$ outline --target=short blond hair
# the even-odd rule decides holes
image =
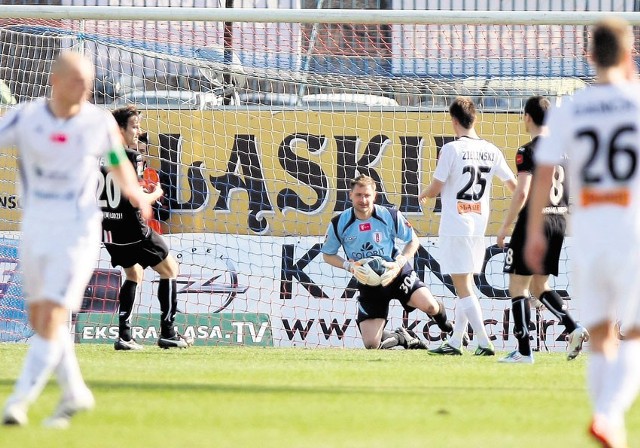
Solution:
[[[371,186],[374,191],[376,191],[376,184],[375,180],[371,177],[363,174],[361,174],[350,181],[350,186],[352,191],[356,185],[364,187],[369,186]]]

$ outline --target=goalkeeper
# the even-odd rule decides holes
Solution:
[[[419,278],[407,260],[415,255],[420,243],[410,224],[398,210],[375,205],[376,193],[376,182],[370,176],[360,175],[351,181],[351,190],[349,196],[353,206],[333,218],[328,228],[322,250],[324,261],[335,267],[342,268],[352,273],[358,281],[358,308],[357,323],[366,349],[388,349],[399,345],[411,349],[426,349],[426,344],[402,326],[394,332],[385,331],[390,300],[397,299],[406,311],[410,312],[417,308],[432,317],[443,332],[448,333],[452,331],[452,324],[447,320],[446,311],[443,304],[435,299],[427,287]],[[395,261],[384,263],[386,270],[381,277],[381,286],[367,286],[370,268],[361,265],[359,260],[373,255],[385,255],[393,257]],[[401,253],[395,245],[396,238],[407,243]],[[344,250],[347,260],[337,254],[341,246]]]

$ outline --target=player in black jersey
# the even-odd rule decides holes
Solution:
[[[574,359],[580,353],[583,344],[589,336],[585,328],[576,324],[568,312],[559,294],[551,289],[548,283],[549,275],[558,276],[558,265],[566,228],[566,216],[569,203],[564,168],[556,165],[553,185],[550,192],[549,201],[545,210],[545,230],[548,242],[548,249],[544,264],[544,274],[534,276],[524,261],[524,251],[528,210],[528,198],[534,166],[534,153],[537,142],[546,129],[543,124],[546,111],[550,106],[549,100],[538,95],[527,99],[524,110],[524,123],[527,131],[532,137],[531,141],[518,149],[516,156],[517,176],[517,186],[502,226],[498,233],[497,242],[500,247],[505,247],[505,238],[512,223],[517,215],[517,220],[512,234],[505,259],[504,272],[509,274],[509,291],[512,298],[512,312],[514,323],[514,334],[518,342],[518,349],[498,361],[506,363],[533,363],[529,334],[530,308],[527,296],[528,291],[562,322],[569,335],[568,360]]]
[[[130,320],[138,284],[142,281],[144,268],[150,267],[159,274],[158,296],[161,312],[161,333],[157,344],[162,348],[185,348],[193,343],[175,331],[174,324],[177,304],[176,280],[178,272],[178,264],[171,255],[164,239],[148,226],[147,222],[141,217],[139,210],[123,197],[106,172],[101,170],[104,175],[100,193],[100,203],[103,213],[103,242],[111,257],[112,266],[122,266],[126,278],[120,289],[119,298],[119,336],[114,345],[115,350],[139,350],[143,347],[132,338]],[[140,115],[135,107],[130,106],[113,110],[113,115],[119,127],[125,143],[127,155],[141,179],[144,167],[143,158],[136,149],[140,123]],[[162,190],[157,184],[149,197],[156,201],[162,196]]]

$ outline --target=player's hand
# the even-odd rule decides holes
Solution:
[[[426,191],[422,191],[418,196],[418,198],[419,202],[424,204],[427,202],[428,198],[427,194],[426,196]]]
[[[146,220],[153,218],[153,212],[150,201],[149,203],[147,197],[150,194],[143,193],[141,189],[139,193],[140,194],[132,195],[129,199],[132,205],[140,210],[142,218]]]
[[[353,276],[354,275],[359,283],[363,284],[367,284],[368,280],[368,270],[363,266],[361,261],[356,261],[354,262],[350,262],[350,268],[349,270]]]
[[[535,274],[543,274],[544,259],[547,251],[547,241],[542,233],[535,233],[527,236],[524,253],[525,262],[529,269]]]
[[[500,248],[504,248],[505,246],[505,239],[507,235],[508,237],[508,229],[504,226],[502,226],[499,230],[497,236],[497,244]]]
[[[386,269],[385,273],[381,277],[381,285],[384,287],[388,286],[399,274],[406,263],[406,257],[399,255],[394,262],[390,262],[386,261],[382,263]]]

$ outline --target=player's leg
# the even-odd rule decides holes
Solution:
[[[632,328],[622,328],[622,338],[617,349],[617,355],[611,364],[603,386],[596,408],[596,414],[590,430],[595,437],[600,439],[609,437],[620,441],[618,446],[626,446],[625,415],[631,407],[638,396],[640,389],[640,322]]]
[[[460,307],[462,312],[473,329],[478,339],[478,347],[475,354],[485,356],[491,356],[496,353],[486,331],[480,305],[477,297],[473,289],[473,273],[467,273],[465,274],[452,274],[452,280],[459,298],[456,308]],[[454,336],[456,332],[456,326],[454,326]],[[458,318],[457,312],[455,317]]]
[[[361,288],[359,292],[358,301],[358,310],[356,320],[357,325],[360,331],[364,346],[368,349],[389,349],[398,346],[406,346],[405,341],[402,334],[398,332],[391,332],[384,329],[387,321],[389,306],[389,299],[384,297],[380,297],[380,288]]]
[[[512,298],[512,314],[514,325],[513,332],[518,344],[518,349],[500,360],[500,362],[509,363],[533,363],[533,358],[531,350],[529,329],[528,325],[530,320],[530,305],[527,297],[531,276],[525,275],[509,274],[509,291]]]
[[[395,333],[385,332],[384,329],[386,323],[386,319],[380,318],[373,318],[360,321],[358,325],[361,335],[363,343],[366,349],[387,349],[397,346],[400,342]]]
[[[640,280],[637,276],[637,269],[640,264],[640,256],[633,254],[621,254],[622,258],[616,270],[619,276],[611,278],[612,282],[612,295],[618,298],[618,306],[621,341],[616,340],[616,333],[610,325],[604,337],[603,346],[597,348],[609,359],[608,368],[604,373],[602,379],[601,389],[596,401],[595,420],[604,420],[614,430],[619,429],[624,436],[625,420],[625,415],[637,397],[640,389]],[[600,334],[596,334],[596,338],[591,339],[592,346],[602,338]]]
[[[55,369],[58,382],[62,390],[62,396],[52,416],[45,420],[43,424],[50,427],[67,427],[72,416],[78,412],[92,409],[96,405],[93,395],[85,383],[82,376],[69,330],[66,317],[62,324],[57,326],[57,338],[61,348],[61,354],[60,361]],[[69,271],[66,276],[61,276],[59,271],[54,270],[47,272],[54,276],[47,282],[53,290],[65,290],[64,295],[61,301],[66,305],[66,309],[76,312],[80,309],[83,299],[86,286],[90,281],[99,252],[99,225],[94,228],[96,233],[95,237],[88,235],[78,240],[68,251],[69,255],[67,259],[57,261],[68,267]],[[61,284],[65,285],[65,289],[61,288]]]
[[[114,345],[115,350],[140,350],[144,347],[139,344],[132,338],[131,331],[131,318],[135,300],[138,285],[142,282],[144,270],[138,263],[131,266],[123,268],[125,275],[125,280],[121,286],[120,291],[118,296],[119,310],[118,316],[119,320],[119,336]]]
[[[29,322],[36,334],[30,339],[30,346],[25,359],[21,373],[15,385],[13,393],[6,402],[3,414],[3,425],[23,425],[27,423],[27,409],[38,397],[48,381],[51,374],[59,363],[62,352],[62,348],[59,339],[59,328],[64,325],[68,318],[69,312],[65,307],[54,301],[48,300],[40,300],[29,303]]]
[[[453,324],[447,319],[446,309],[443,302],[435,298],[426,286],[418,277],[415,271],[411,270],[408,274],[403,273],[411,284],[411,287],[407,288],[408,294],[401,291],[398,293],[402,296],[401,302],[405,303],[411,307],[419,309],[434,319],[441,331],[449,335],[453,330]]]
[[[562,298],[557,292],[551,289],[548,283],[548,275],[534,275],[531,284],[531,292],[553,315],[557,317],[562,325],[565,326],[568,337],[569,344],[567,356],[568,360],[573,360],[578,356],[582,349],[583,343],[589,340],[589,333],[585,328],[577,324],[569,312]]]

